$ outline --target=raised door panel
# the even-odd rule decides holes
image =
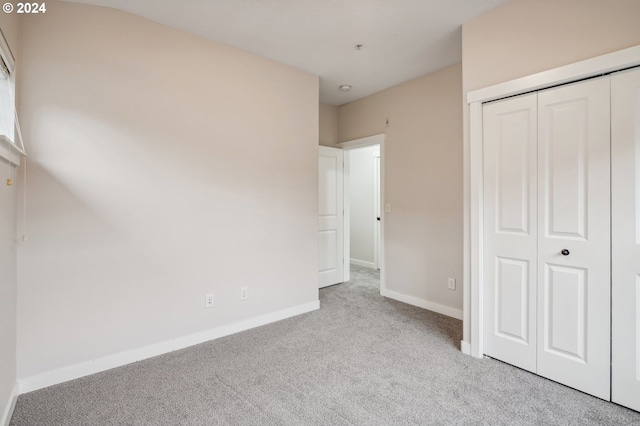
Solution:
[[[319,272],[323,273],[335,271],[337,266],[337,255],[336,251],[337,247],[337,234],[336,230],[319,231],[319,250],[321,250],[319,258]]]
[[[529,289],[531,284],[529,280],[529,262],[520,260],[496,257],[496,283],[495,298],[494,333],[498,336],[524,344],[529,343]]]
[[[336,197],[338,189],[338,176],[337,172],[338,166],[338,159],[336,155],[325,155],[319,156],[319,187],[320,191],[319,202],[319,214],[322,219],[335,220],[338,213],[337,209],[338,201]]]
[[[547,352],[579,362],[586,362],[587,321],[586,316],[587,312],[586,287],[586,271],[581,268],[574,268],[547,264],[544,280],[546,299],[543,304],[544,308],[544,327],[545,333],[544,348]]]
[[[611,78],[612,156],[612,401],[640,411],[640,70],[636,69],[615,74]]]
[[[536,209],[536,132],[536,94],[531,94],[486,104],[483,108],[484,172],[484,286],[484,348],[485,354],[530,371],[536,372],[536,323],[535,319],[536,303],[536,240],[537,236]]]
[[[545,106],[546,137],[541,140],[542,149],[546,155],[543,164],[543,188],[545,200],[545,236],[552,238],[573,238],[582,239],[586,238],[586,225],[587,155],[589,142],[587,104],[587,98],[571,98],[558,101]]]
[[[537,368],[538,374],[604,399],[609,399],[610,389],[610,137],[609,78],[605,77],[538,92],[538,177],[539,181],[538,208],[538,273],[543,283],[538,286],[538,347]]]
[[[343,240],[344,227],[343,216],[343,151],[339,149],[321,146],[319,150],[319,216],[318,253],[319,275],[319,288],[342,282],[344,270],[343,253],[344,249]]]

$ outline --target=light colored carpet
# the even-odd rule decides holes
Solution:
[[[459,321],[379,296],[377,272],[354,266],[351,282],[320,290],[321,310],[207,343],[20,396],[11,425],[359,425],[489,424],[494,425],[532,424],[579,425],[640,425],[640,413],[595,398],[491,359],[473,359],[458,352],[462,325]]]

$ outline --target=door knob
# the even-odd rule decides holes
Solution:
[[[568,249],[562,249],[561,254],[565,256],[568,256],[570,253]]]
[[[379,221],[382,219],[379,217],[377,217],[377,220]]]

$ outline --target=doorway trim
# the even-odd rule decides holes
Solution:
[[[483,175],[482,104],[494,100],[526,93],[618,71],[640,65],[640,45],[618,51],[517,79],[469,92],[466,97],[469,110],[469,146],[464,149],[465,164],[469,164],[469,168],[465,170],[466,178],[464,182],[464,212],[469,214],[469,220],[464,221],[464,276],[463,280],[464,302],[464,319],[470,321],[470,341],[461,341],[461,352],[477,358],[483,357],[483,251]]]
[[[379,249],[382,254],[382,259],[378,259],[378,265],[380,269],[380,294],[386,293],[385,252],[384,246],[385,214],[384,204],[385,196],[385,133],[343,142],[337,144],[336,146],[346,151],[359,148],[375,145],[379,145],[380,149],[380,193],[379,197],[380,211],[380,232]],[[348,186],[350,182],[349,171],[349,156],[346,154],[344,167],[345,171],[344,176],[344,231],[345,235],[344,242],[344,261],[345,281],[350,280],[350,239],[348,236],[350,233],[350,207]]]

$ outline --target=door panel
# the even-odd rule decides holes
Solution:
[[[612,151],[612,337],[612,401],[640,411],[640,69],[614,74],[611,79]]]
[[[498,140],[498,145],[495,153],[496,203],[496,229],[497,233],[528,235],[530,216],[528,208],[530,201],[529,197],[530,169],[529,165],[530,145],[536,141],[530,141],[527,129],[530,124],[531,114],[529,110],[518,110],[501,116],[500,123],[502,135]]]
[[[497,310],[495,320],[495,328],[497,335],[526,344],[529,339],[528,321],[529,305],[529,265],[527,261],[496,257],[496,274],[497,272],[495,305]]]
[[[484,327],[484,349],[486,354],[532,372],[536,372],[536,266],[537,224],[535,220],[537,200],[537,182],[535,178],[537,157],[537,118],[536,93],[487,104],[483,109],[484,167]]]
[[[344,249],[343,240],[344,236],[343,187],[343,151],[339,149],[321,146],[319,150],[319,235],[318,239],[319,259],[319,288],[342,282],[344,273]]]
[[[609,78],[605,77],[539,92],[538,97],[538,188],[538,228],[541,232],[538,239],[538,274],[545,282],[538,287],[538,343],[537,372],[541,375],[604,399],[609,399],[610,391],[610,141]]]
[[[337,266],[336,248],[337,248],[337,234],[336,230],[328,230],[324,231],[319,231],[319,247],[323,249],[319,261],[319,272],[323,273],[324,272],[336,270]]]
[[[586,273],[585,269],[546,264],[545,291],[547,299],[543,305],[546,309],[544,313],[545,335],[544,349],[548,352],[585,363],[586,344]]]
[[[586,165],[589,139],[588,126],[587,102],[586,98],[560,100],[545,106],[546,117],[547,137],[541,140],[541,144],[546,156],[543,163],[544,183],[543,189],[545,194],[545,236],[550,237],[572,237],[582,239],[586,238],[585,232],[587,175]]]

